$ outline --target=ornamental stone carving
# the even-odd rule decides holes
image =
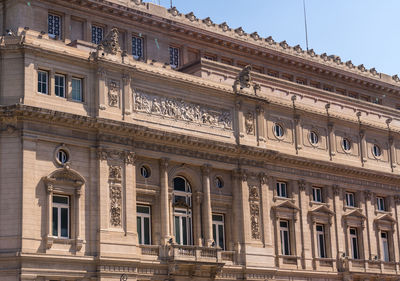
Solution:
[[[110,107],[119,107],[120,93],[120,87],[119,82],[114,80],[110,80],[108,86],[108,103]]]
[[[110,54],[115,55],[122,52],[119,43],[119,33],[117,28],[112,28],[103,41],[98,45],[98,49],[99,51],[103,51]]]
[[[133,165],[135,162],[136,157],[134,152],[126,151],[113,150],[109,149],[99,148],[97,152],[97,158],[102,161],[112,160],[116,161],[120,161],[125,163],[128,164]]]
[[[110,185],[110,189],[109,187],[110,193],[110,222],[112,226],[116,227],[120,227],[122,224],[122,213],[121,209],[122,201],[122,187],[119,185]]]
[[[109,169],[109,179],[114,181],[117,182],[121,182],[122,176],[122,170],[121,166],[110,166]]]
[[[231,130],[232,128],[232,117],[230,111],[218,109],[214,109],[196,104],[187,102],[180,99],[172,98],[162,97],[141,92],[136,90],[134,93],[134,111],[146,113],[160,116],[204,125]]]
[[[255,131],[253,130],[255,129],[254,124],[254,114],[252,112],[248,112],[245,116],[245,125],[246,133],[249,135],[254,135]]]
[[[261,88],[259,84],[253,83],[252,79],[251,74],[252,67],[250,65],[246,65],[241,71],[238,75],[233,85],[233,89],[235,93],[239,94],[240,93],[246,93],[246,92],[250,94],[258,94]]]
[[[249,198],[250,212],[251,230],[252,238],[255,239],[259,240],[260,238],[260,225],[259,221],[260,217],[260,198],[259,191],[257,186],[249,186]]]

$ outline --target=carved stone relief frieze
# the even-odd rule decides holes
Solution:
[[[122,185],[120,184],[122,180],[122,166],[109,166],[109,179],[110,187],[109,185],[110,207],[110,224],[114,227],[120,227],[122,224]]]
[[[245,125],[246,133],[249,135],[254,135],[255,133],[254,118],[254,114],[251,112],[247,112],[245,115]]]
[[[149,113],[149,114],[158,115],[164,118],[170,118],[204,125],[214,127],[225,129],[232,130],[232,116],[230,111],[218,109],[214,109],[197,104],[186,102],[180,99],[163,97],[156,95],[154,95],[135,90],[134,93],[134,110],[138,112]]]
[[[108,103],[110,107],[119,107],[120,103],[120,87],[119,82],[114,80],[110,80],[108,84]]]
[[[250,212],[251,230],[251,234],[253,239],[255,239],[259,240],[260,238],[260,199],[259,190],[257,186],[249,186],[249,200]]]

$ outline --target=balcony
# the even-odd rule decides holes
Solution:
[[[147,259],[155,259],[179,261],[192,262],[220,263],[222,263],[230,265],[235,264],[235,251],[225,251],[219,248],[205,247],[196,246],[188,245],[181,245],[173,244],[168,246],[150,245],[141,245],[141,250],[142,258]]]

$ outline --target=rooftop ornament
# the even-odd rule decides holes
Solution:
[[[350,68],[355,68],[355,67],[351,60],[350,60],[345,63],[347,67],[348,66]]]
[[[253,32],[250,36],[256,41],[260,39],[260,37],[257,32]]]
[[[290,48],[289,47],[289,46],[286,41],[286,40],[283,41],[278,44],[284,49]]]
[[[364,65],[362,64],[361,64],[357,67],[360,71],[365,72],[367,71]]]
[[[187,14],[184,16],[188,19],[193,22],[193,21],[197,21],[198,20],[196,16],[195,16],[193,12],[191,12]]]
[[[397,75],[393,75],[392,78],[395,82],[400,82],[400,79],[398,75],[396,74]]]
[[[246,35],[245,34],[245,33],[243,29],[241,28],[243,27],[238,27],[240,28],[235,29],[235,33],[239,35],[240,36]]]
[[[223,31],[225,32],[230,30],[230,29],[227,23],[225,22],[221,23],[219,26],[222,30]]]
[[[298,53],[302,53],[303,51],[300,45],[299,44],[293,47],[293,49]]]
[[[207,26],[211,26],[214,25],[213,21],[209,18],[211,17],[208,17],[202,20],[204,24],[205,23]]]
[[[311,49],[307,51],[308,55],[312,56],[310,57],[315,57],[316,55],[315,51],[312,49]]]
[[[171,7],[173,8],[168,9],[168,12],[175,17],[175,16],[179,16],[181,15],[177,9],[176,7]]]

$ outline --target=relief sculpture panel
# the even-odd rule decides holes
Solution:
[[[230,111],[213,108],[193,103],[191,103],[175,98],[168,98],[141,92],[136,90],[134,93],[134,111],[158,115],[164,117],[200,124],[223,129],[232,130],[232,116]]]
[[[251,231],[252,239],[254,239],[259,240],[260,238],[260,221],[259,223],[260,217],[260,199],[259,190],[257,186],[250,186],[249,189],[249,199],[250,213],[251,227]]]

